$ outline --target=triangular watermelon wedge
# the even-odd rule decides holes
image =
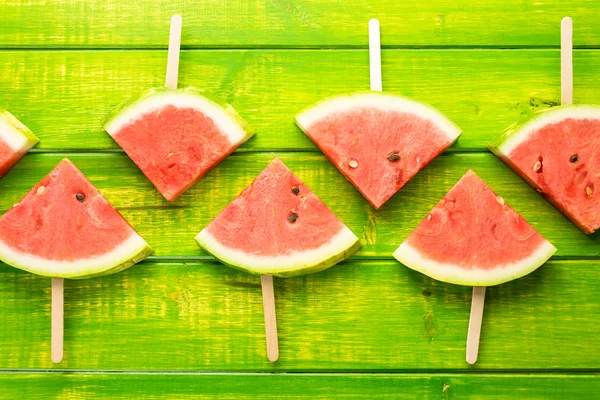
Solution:
[[[0,217],[0,261],[13,266],[36,274],[60,278],[86,278],[118,272],[129,267],[147,257],[152,251],[148,245],[90,182],[70,160],[64,158],[55,169],[40,182],[20,201]]]
[[[5,110],[0,110],[0,179],[35,145],[40,141],[31,131],[9,112]]]
[[[360,246],[358,239],[316,195],[276,157],[265,170],[204,229],[196,237],[197,243],[227,265],[255,274],[291,277],[320,271],[332,266],[353,254]]]
[[[394,253],[394,257],[409,268],[419,271],[435,279],[456,284],[472,286],[486,286],[495,285],[521,277],[535,270],[549,259],[557,249],[545,239],[470,169],[453,188],[443,198],[399,247]]]
[[[501,135],[488,145],[490,149],[584,232],[589,235],[600,228],[600,106],[584,105],[569,105],[549,109],[535,114],[511,126]]]
[[[235,111],[232,106],[195,88],[177,89],[168,89],[161,88],[148,90],[141,97],[129,102],[107,118],[104,128],[122,148],[168,201],[175,201],[182,193],[193,185],[254,134],[247,129],[247,124]]]
[[[452,122],[433,107],[393,94],[378,92],[360,92],[355,94],[341,95],[323,100],[301,112],[296,118],[297,124],[338,169],[361,193],[375,209],[379,208],[418,172],[453,143],[461,135],[461,130]]]

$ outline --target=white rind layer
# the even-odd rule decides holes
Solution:
[[[350,229],[345,226],[325,244],[318,248],[299,252],[293,252],[288,254],[275,256],[261,256],[224,246],[213,236],[209,233],[207,229],[202,230],[196,237],[196,241],[206,250],[227,264],[259,274],[267,274],[271,275],[275,271],[279,274],[286,274],[295,270],[306,269],[323,263],[330,259],[334,256],[343,253],[357,244],[358,239]]]
[[[393,254],[396,259],[406,266],[441,281],[462,285],[473,286],[490,286],[500,284],[515,279],[519,278],[532,272],[544,263],[556,252],[556,248],[549,242],[545,240],[531,255],[515,263],[504,265],[499,265],[490,270],[476,267],[472,269],[466,269],[454,264],[441,263],[427,258],[424,254],[418,251],[406,242],[402,243],[399,247]]]
[[[498,147],[499,152],[503,154],[508,155],[523,142],[527,140],[529,135],[533,132],[538,130],[547,125],[557,123],[565,119],[591,119],[600,120],[600,107],[588,105],[571,105],[560,107],[540,112],[536,117],[524,123],[500,145]]]
[[[146,114],[169,105],[172,105],[178,108],[192,108],[208,116],[212,119],[219,129],[228,139],[233,144],[240,144],[247,140],[250,136],[240,125],[236,119],[220,106],[207,98],[200,95],[186,92],[173,90],[160,92],[143,98],[127,107],[105,125],[105,130],[113,137],[125,126],[130,124],[136,120],[141,118]]]
[[[296,121],[303,131],[308,131],[313,124],[323,119],[329,115],[340,112],[347,112],[353,109],[361,109],[367,107],[372,107],[383,110],[400,112],[414,114],[423,119],[429,120],[441,130],[447,137],[449,142],[454,142],[462,133],[461,129],[436,109],[428,105],[399,96],[386,93],[374,92],[367,92],[347,95],[343,95],[324,100],[310,107],[302,112],[296,117]]]
[[[28,138],[5,119],[0,118],[0,140],[6,143],[16,152],[22,151],[26,152],[33,146]]]
[[[113,250],[100,256],[70,261],[49,260],[38,256],[19,252],[0,241],[0,260],[9,265],[40,275],[55,277],[74,278],[81,278],[98,275],[123,265],[127,267],[140,260],[137,255],[143,254],[145,259],[149,249],[148,245],[141,236],[136,233],[132,233],[130,237]]]

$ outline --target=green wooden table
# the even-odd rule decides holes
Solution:
[[[42,141],[0,184],[0,213],[8,209],[63,158],[69,156],[156,250],[154,257],[122,273],[97,279],[65,282],[65,360],[58,366],[50,362],[50,281],[0,264],[0,397],[8,399],[69,398],[156,398],[415,399],[595,399],[600,391],[600,273],[600,235],[585,236],[484,147],[487,142],[516,120],[533,111],[553,106],[560,102],[559,24],[565,14],[574,18],[574,102],[600,102],[600,4],[595,0],[396,1],[332,0],[157,1],[13,0],[0,2],[0,102],[34,131]],[[286,280],[275,280],[281,357],[271,365],[265,355],[260,279],[225,267],[197,247],[192,238],[277,155],[360,237],[363,248],[348,261],[322,273]],[[465,130],[461,140],[418,175],[379,211],[374,210],[294,125],[293,117],[298,110],[328,95],[368,88],[367,20],[375,16],[382,22],[383,88],[433,104]],[[488,290],[478,364],[471,366],[464,361],[471,288],[437,282],[398,264],[390,255],[420,220],[468,168],[472,168],[559,249],[554,258],[532,275]],[[118,103],[147,87],[163,85],[170,15],[181,12],[184,21],[179,83],[201,87],[227,99],[256,130],[258,134],[173,204],[168,204],[101,127],[102,118]]]

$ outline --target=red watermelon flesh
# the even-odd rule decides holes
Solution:
[[[5,213],[0,219],[0,260],[8,264],[42,275],[71,278],[81,278],[119,271],[146,257],[152,251],[146,243],[117,211],[87,179],[71,161],[64,159],[55,169],[33,188],[24,198]]]
[[[277,158],[255,179],[255,181],[227,206],[196,238],[200,245],[227,264],[253,273],[283,276],[293,276],[321,270],[331,266],[355,252],[360,245],[357,238],[319,198]]]
[[[0,138],[0,178],[4,176],[23,156],[26,153],[22,151],[16,151],[7,143]]]
[[[490,144],[491,150],[495,153],[582,230],[586,233],[592,233],[600,227],[600,106],[573,105],[555,108],[535,115],[527,120],[509,128],[504,134]]]
[[[374,208],[378,209],[419,171],[454,142],[461,133],[460,129],[432,107],[398,96],[377,92],[368,92],[350,95],[340,96],[325,100],[299,114],[296,119],[299,126],[351,183],[355,186]]]
[[[230,106],[223,107],[212,100],[192,90],[161,90],[152,92],[125,109],[105,125],[105,129],[123,149],[168,201],[174,201],[186,190],[192,186],[251,136],[244,129],[245,124]]]
[[[397,259],[408,267],[424,273],[436,279],[453,283],[474,286],[484,286],[497,284],[520,277],[534,270],[545,262],[557,250],[545,239],[484,182],[472,171],[468,171],[456,185],[451,189],[393,254]]]

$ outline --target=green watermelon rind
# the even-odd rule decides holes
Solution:
[[[231,105],[219,97],[194,87],[190,87],[175,89],[162,87],[158,88],[151,88],[144,91],[139,95],[125,101],[108,114],[103,122],[104,129],[111,135],[115,133],[112,125],[118,117],[128,120],[133,120],[137,117],[143,114],[143,109],[141,113],[134,107],[142,101],[146,101],[153,97],[155,97],[177,93],[184,95],[190,95],[197,96],[199,101],[207,101],[212,104],[223,110],[226,116],[238,125],[243,132],[240,138],[236,143],[240,145],[249,139],[255,134],[254,130],[249,127],[247,123],[236,111]]]
[[[556,248],[548,241],[544,240],[538,248],[528,257],[510,265],[499,265],[490,269],[481,267],[479,268],[468,269],[452,264],[444,264],[430,259],[423,253],[410,246],[407,242],[403,242],[393,254],[398,261],[409,268],[429,276],[437,280],[449,283],[468,286],[492,286],[504,283],[524,276],[534,271],[542,265],[556,252]]]
[[[0,118],[8,123],[11,127],[15,129],[15,133],[19,133],[26,138],[26,142],[20,149],[20,151],[26,152],[28,151],[39,142],[39,138],[36,137],[31,130],[24,125],[24,124],[8,111],[0,109]]]
[[[327,112],[318,112],[319,109],[324,109],[327,105],[331,105],[340,100],[350,100],[363,98],[367,100],[370,97],[380,99],[388,99],[397,103],[400,107],[393,107],[402,112],[411,112],[425,119],[430,120],[447,135],[450,142],[448,146],[452,145],[459,137],[462,133],[462,129],[433,106],[402,96],[388,92],[368,91],[358,91],[353,93],[341,94],[323,99],[312,105],[304,109],[296,115],[295,120],[297,125],[304,133],[308,134],[308,130],[313,123],[319,120],[325,115],[330,114]],[[331,112],[335,112],[343,110],[343,108],[332,107]],[[315,118],[314,113],[321,117],[321,118]]]
[[[42,276],[70,279],[86,279],[116,273],[126,269],[141,261],[153,253],[152,248],[137,233],[133,233],[129,238],[122,243],[114,250],[104,255],[70,262],[66,261],[47,260],[37,256],[19,253],[0,242],[0,261],[19,269]]]
[[[345,226],[340,232],[340,243],[334,243],[335,238],[318,249],[308,251],[304,253],[300,252],[285,257],[285,260],[275,266],[268,266],[274,262],[268,257],[260,257],[262,261],[254,255],[248,255],[237,250],[227,248],[216,241],[206,229],[202,230],[196,237],[197,243],[225,265],[256,275],[269,275],[286,278],[319,272],[329,268],[351,256],[361,247],[360,240]],[[315,250],[320,251],[318,256],[309,257],[314,254]]]

